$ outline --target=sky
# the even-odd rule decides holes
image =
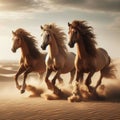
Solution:
[[[22,28],[29,32],[34,36],[35,36],[38,42],[39,47],[41,43],[41,39],[40,32],[41,34],[40,25],[43,25],[47,23],[55,23],[59,26],[62,27],[67,36],[68,36],[68,27],[67,23],[72,21],[75,20],[83,20],[87,21],[88,25],[92,26],[95,34],[96,34],[96,40],[98,44],[97,47],[102,47],[108,51],[109,55],[113,58],[120,58],[120,0],[0,0],[0,60],[19,60],[21,55],[21,51],[19,49],[16,53],[12,53],[11,49],[12,45],[12,30],[14,31],[19,28]],[[68,47],[69,51],[71,51],[76,52],[76,48],[72,49]],[[42,52],[41,48],[40,51]]]

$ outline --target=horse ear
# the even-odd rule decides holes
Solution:
[[[13,35],[17,35],[16,34],[13,30],[12,33]]]
[[[70,28],[71,25],[68,21],[68,25]]]
[[[43,30],[43,26],[41,24],[40,28]]]

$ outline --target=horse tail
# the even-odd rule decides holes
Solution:
[[[116,67],[112,62],[110,56],[109,59],[109,63],[102,69],[102,73],[103,77],[108,78],[115,79],[116,77],[115,73],[116,71]]]

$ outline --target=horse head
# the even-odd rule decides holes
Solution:
[[[45,50],[47,46],[51,43],[51,39],[52,40],[50,31],[47,29],[44,28],[46,27],[41,26],[41,30],[43,31],[41,37],[42,35],[43,39],[41,47],[44,51]],[[51,29],[51,26],[49,26],[49,29]]]
[[[17,36],[16,32],[12,31],[13,36],[12,41],[13,39],[13,44],[11,50],[13,51],[11,52],[16,52],[17,49],[21,47],[21,40],[19,36],[18,38],[18,34]]]
[[[80,38],[80,36],[78,28],[77,28],[71,24],[69,22],[68,24],[69,30],[68,35],[69,33],[69,40],[68,45],[72,48],[73,48],[75,43],[77,43]]]

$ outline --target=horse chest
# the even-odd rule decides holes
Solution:
[[[48,58],[46,61],[46,63],[47,67],[51,69],[56,70],[57,66],[56,63],[56,59],[54,58],[55,59]]]
[[[24,67],[26,67],[26,68],[30,66],[31,64],[30,60],[26,58],[24,58],[23,61]]]

